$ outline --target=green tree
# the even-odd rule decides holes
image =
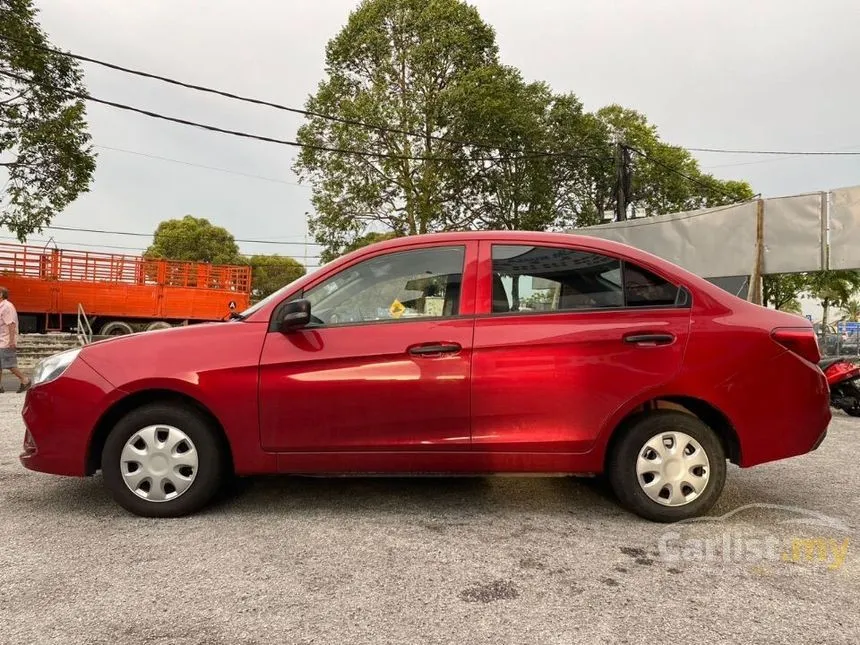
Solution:
[[[40,48],[51,45],[37,22],[37,12],[31,0],[0,0],[0,187],[0,223],[23,241],[31,233],[50,223],[53,217],[81,194],[87,191],[95,168],[95,157],[90,146],[83,101],[70,97],[67,92],[85,92],[81,72],[76,61]]]
[[[783,274],[767,275],[763,277],[763,298],[764,304],[780,310],[798,313],[800,309],[799,298],[808,286],[809,278],[807,274],[801,273]]]
[[[325,257],[336,257],[369,231],[384,229],[398,235],[478,228],[539,230],[596,224],[616,206],[617,188],[615,155],[618,141],[634,150],[628,203],[637,214],[644,215],[715,206],[752,198],[753,192],[746,182],[722,181],[702,172],[689,151],[661,142],[656,128],[641,113],[613,105],[588,114],[574,94],[554,95],[546,83],[525,81],[518,70],[499,64],[494,32],[472,7],[459,0],[364,0],[326,50],[326,76],[305,106],[312,114],[297,135],[304,146],[293,166],[301,180],[312,183],[315,212],[308,224]],[[337,152],[346,149],[386,156],[381,158]]]
[[[577,151],[577,154],[557,155],[554,185],[558,191],[557,206],[561,222],[567,226],[580,226],[598,223],[606,212],[616,208],[617,184],[615,154],[616,142],[621,142],[631,150],[632,181],[627,203],[638,216],[684,211],[718,206],[750,199],[755,195],[747,182],[719,180],[701,170],[697,162],[686,149],[661,142],[656,128],[642,113],[616,105],[607,106],[590,115],[578,110],[576,98],[570,95],[559,98],[551,123],[555,150]]]
[[[394,232],[369,232],[355,239],[351,242],[343,247],[340,253],[336,253],[328,248],[321,252],[320,259],[324,262],[329,262],[335,259],[339,256],[375,243],[392,239],[399,236]]]
[[[444,225],[445,229],[475,229],[544,230],[554,225],[556,218],[553,208],[554,187],[552,173],[553,157],[541,153],[549,148],[547,121],[553,99],[551,91],[545,83],[525,83],[518,69],[492,64],[470,72],[449,94],[453,112],[451,133],[456,140],[481,142],[481,147],[468,150],[473,163],[463,165],[464,172],[457,177],[462,183],[455,200],[449,202]]]
[[[821,301],[823,311],[822,328],[826,329],[828,324],[829,310],[831,306],[842,307],[851,299],[860,287],[860,272],[852,270],[831,270],[829,271],[821,271],[808,274],[806,290],[815,298]]]
[[[547,134],[551,150],[568,152],[552,159],[553,208],[558,226],[577,227],[599,224],[602,220],[604,212],[613,209],[616,200],[615,185],[616,168],[613,150],[614,143],[608,125],[594,114],[585,112],[579,99],[572,93],[554,96],[547,120]]]
[[[248,261],[252,269],[252,286],[251,295],[254,300],[262,299],[284,286],[305,275],[306,271],[305,267],[295,259],[275,254],[273,255],[255,255],[250,257]]]
[[[459,0],[365,0],[352,12],[345,27],[326,47],[326,77],[306,104],[308,111],[380,125],[421,136],[411,136],[313,117],[299,129],[298,140],[309,147],[303,148],[293,167],[301,179],[312,182],[315,212],[308,224],[317,241],[333,254],[339,254],[353,240],[379,225],[399,235],[419,234],[448,228],[445,221],[449,210],[457,212],[458,197],[470,160],[467,148],[455,141],[440,141],[438,137],[450,137],[450,127],[457,111],[454,102],[457,87],[467,75],[498,62],[494,31],[481,19],[476,9]],[[326,151],[318,147],[361,150],[390,156],[377,158]]]
[[[780,311],[782,311],[799,315],[802,315],[802,307],[799,299],[795,299],[788,302],[784,304]]]
[[[842,311],[843,315],[842,320],[846,321],[855,322],[860,321],[860,301],[852,298],[852,299],[846,302],[842,307]]]
[[[187,215],[180,219],[172,219],[161,222],[155,231],[153,242],[144,253],[146,258],[204,262],[218,264],[237,264],[242,262],[238,247],[232,234],[224,228],[212,225],[207,219]]]

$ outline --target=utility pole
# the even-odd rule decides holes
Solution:
[[[307,272],[308,248],[307,229],[304,235],[303,263],[305,268],[305,272]],[[308,226],[307,222],[308,218],[308,212],[304,212],[306,227]]]
[[[632,177],[630,151],[620,138],[616,142],[615,160],[616,164],[616,221],[625,221],[627,218],[627,208],[628,200],[631,190],[631,181]]]
[[[756,226],[755,255],[754,266],[750,278],[747,300],[755,304],[762,305],[762,282],[764,259],[764,214],[765,204],[764,199],[759,198],[757,201],[756,216]]]

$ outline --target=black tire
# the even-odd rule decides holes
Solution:
[[[194,513],[208,504],[218,492],[229,470],[226,462],[227,456],[220,434],[205,417],[191,408],[173,403],[152,403],[133,410],[119,421],[108,436],[102,454],[101,468],[106,486],[118,504],[133,514],[146,517],[177,517]],[[136,494],[126,485],[121,472],[121,455],[127,441],[142,428],[162,424],[177,428],[187,435],[197,452],[197,472],[189,488],[173,499],[157,502],[144,499]]]
[[[110,321],[102,326],[98,335],[105,336],[113,336],[126,335],[134,333],[133,328],[128,323],[121,321]]]
[[[856,407],[854,408],[846,408],[842,409],[850,416],[855,417],[860,417],[860,408]]]
[[[719,498],[725,482],[726,472],[726,460],[725,451],[719,438],[708,426],[694,416],[676,411],[659,410],[645,413],[622,430],[623,434],[612,443],[607,464],[607,473],[611,487],[622,506],[647,520],[666,523],[679,521],[707,513]],[[645,492],[639,482],[636,470],[637,460],[646,443],[658,434],[672,431],[683,432],[698,441],[708,458],[710,473],[707,483],[700,495],[688,503],[677,506],[667,506],[652,500]]]
[[[154,331],[163,330],[172,328],[171,324],[165,321],[155,321],[148,324],[145,328],[147,332]]]

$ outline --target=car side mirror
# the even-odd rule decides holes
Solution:
[[[310,323],[311,317],[311,304],[308,300],[302,299],[287,303],[283,307],[279,327],[280,333],[287,333],[305,326]]]

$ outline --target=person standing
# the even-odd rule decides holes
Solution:
[[[20,380],[20,385],[17,391],[20,393],[25,391],[31,386],[31,381],[20,372],[17,367],[17,353],[18,319],[17,312],[14,306],[8,299],[8,290],[0,285],[0,376],[2,376],[2,370],[7,369]],[[4,391],[0,381],[0,394]]]

